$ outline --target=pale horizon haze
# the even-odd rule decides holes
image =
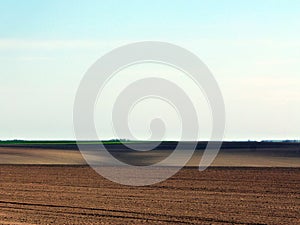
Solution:
[[[223,94],[226,110],[226,127],[225,140],[233,140],[300,139],[300,1],[257,1],[89,1],[9,1],[5,0],[0,2],[0,100],[1,104],[0,117],[0,140],[15,139],[31,139],[35,140],[48,139],[75,139],[72,122],[73,104],[77,88],[87,69],[99,58],[114,48],[137,41],[164,41],[178,45],[194,53],[208,66],[218,83]],[[147,74],[160,73],[167,78],[173,78],[177,72],[165,68],[144,66],[122,72],[129,74],[133,77]],[[198,107],[202,123],[199,140],[209,139],[210,121],[209,112],[201,102]],[[172,125],[166,139],[170,140],[178,137],[173,132],[178,126],[175,114],[170,113],[169,121]],[[114,138],[112,131],[107,124],[97,126],[101,133],[100,139]],[[125,83],[122,79],[108,89],[115,92],[122,88]],[[112,98],[108,97],[96,103],[101,107],[111,104]],[[147,134],[138,127],[133,129],[141,139],[147,138]],[[196,98],[198,94],[188,82],[181,82]],[[98,125],[102,121],[108,121],[106,117],[94,118]],[[161,112],[167,114],[167,109],[157,103]],[[173,79],[180,83],[180,75]],[[147,106],[140,106],[140,113]],[[143,118],[136,117],[138,122]]]

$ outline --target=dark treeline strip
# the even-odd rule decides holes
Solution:
[[[54,149],[67,149],[74,150],[78,149],[76,141],[63,140],[55,141],[30,141],[14,140],[12,141],[0,141],[0,147],[14,147],[31,148]],[[246,149],[255,151],[256,149],[279,148],[291,148],[300,150],[300,142],[264,142],[246,141],[244,142],[223,142],[221,149]],[[173,141],[154,142],[140,141],[127,141],[123,142],[116,140],[111,141],[101,141],[107,149],[115,150],[113,149],[119,150],[124,149],[128,150],[130,147],[135,148],[144,148],[151,143],[152,144],[154,143],[158,145],[155,149],[160,150],[171,150],[175,149],[179,142]],[[100,141],[81,141],[77,143],[88,148],[95,149],[98,145]],[[205,149],[208,143],[207,141],[201,141],[197,143],[197,149]],[[194,142],[187,142],[180,142],[184,148],[189,149],[192,147]],[[125,143],[126,145],[122,144]]]

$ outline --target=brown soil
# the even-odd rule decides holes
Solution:
[[[0,165],[0,224],[172,224],[176,223],[185,224],[300,224],[300,168],[231,168],[227,167],[217,168],[211,168],[201,173],[195,168],[186,168],[168,180],[159,184],[147,187],[132,187],[119,185],[104,179],[87,166],[6,165]]]

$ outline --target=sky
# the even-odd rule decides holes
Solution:
[[[0,139],[74,139],[73,122],[73,104],[77,88],[86,71],[97,59],[117,47],[134,42],[152,40],[169,42],[185,48],[194,53],[208,66],[218,83],[223,94],[226,110],[226,127],[225,140],[300,139],[300,16],[300,1],[257,1],[102,1],[28,1],[2,0],[0,4],[0,98],[1,105],[0,116]],[[163,76],[181,76],[171,69],[148,65],[121,71],[109,90],[114,93],[126,86],[126,82],[119,77],[130,73],[135,78],[142,74],[159,73]],[[103,106],[112,105],[113,98],[106,97],[96,103],[96,127],[100,134],[100,139],[108,139],[114,137],[109,122],[109,112],[103,112]],[[195,103],[201,116],[201,128],[200,139],[209,139],[211,119],[205,104]],[[145,139],[148,131],[142,125],[143,119],[138,113],[148,110],[145,102],[137,108],[130,117],[138,127],[132,128],[140,139]],[[168,118],[171,125],[166,139],[173,139],[177,137],[174,131],[180,128],[176,114]],[[162,103],[153,101],[147,105],[155,104],[162,114],[173,114]],[[192,90],[192,84],[185,82],[185,87]],[[192,91],[191,95],[198,95],[197,91]],[[173,79],[180,83],[180,78]]]

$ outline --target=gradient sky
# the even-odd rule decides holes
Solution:
[[[77,88],[83,75],[95,60],[116,47],[133,42],[147,40],[167,41],[181,46],[197,54],[210,69],[221,87],[225,100],[227,115],[227,124],[225,140],[300,139],[300,1],[183,1],[34,1],[30,0],[24,1],[2,0],[0,4],[0,98],[1,105],[0,116],[0,139],[74,139],[72,120],[73,102]],[[100,138],[111,138],[110,130],[103,127],[99,129],[108,130]],[[204,130],[202,139],[209,135]],[[109,102],[101,102],[97,104],[109,104]]]

